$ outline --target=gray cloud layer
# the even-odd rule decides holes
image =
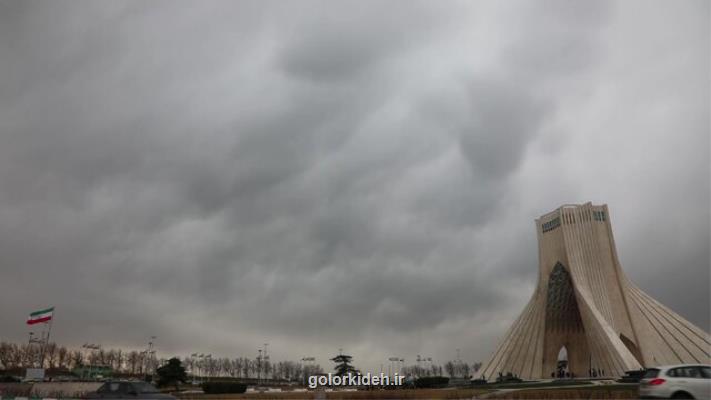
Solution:
[[[57,306],[56,340],[71,344],[89,342],[138,347],[151,335],[159,335],[159,349],[168,354],[196,351],[249,356],[266,340],[277,358],[326,357],[342,346],[364,367],[376,368],[387,356],[452,358],[457,346],[469,361],[484,360],[531,294],[538,267],[533,219],[563,203],[591,201],[610,204],[619,253],[626,271],[642,288],[700,326],[709,329],[709,6],[707,2],[476,2],[305,2],[51,2],[1,1],[0,10],[0,338],[24,339],[26,312],[52,303]]]

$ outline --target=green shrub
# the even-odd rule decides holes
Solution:
[[[415,383],[415,387],[420,388],[438,388],[445,387],[449,382],[449,378],[441,376],[434,376],[432,377],[423,377],[416,379]]]
[[[202,383],[202,389],[205,394],[222,394],[243,393],[247,390],[247,385],[245,384],[234,382],[217,381],[215,382],[206,382]]]

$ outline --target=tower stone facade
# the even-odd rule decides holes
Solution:
[[[567,353],[567,372],[577,377],[600,376],[621,376],[627,371],[658,365],[685,363],[710,363],[711,336],[652,298],[637,287],[626,277],[619,263],[607,206],[587,203],[582,205],[565,205],[536,220],[539,249],[539,273],[538,284],[531,299],[505,336],[491,358],[479,371],[479,376],[492,381],[499,374],[512,374],[525,379],[549,378],[559,370],[558,357],[563,347]],[[684,273],[671,269],[669,273]]]

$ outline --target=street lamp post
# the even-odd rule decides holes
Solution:
[[[212,356],[211,354],[207,354],[206,356],[205,354],[205,360],[207,376],[207,381],[209,382],[211,377],[213,373],[213,369]]]
[[[100,350],[101,346],[97,344],[95,344],[85,343],[85,344],[81,346],[87,351],[88,371],[88,378],[92,379],[91,378],[92,368],[92,361],[91,359],[94,353],[94,350]]]
[[[202,376],[204,375],[205,371],[204,365],[205,355],[206,354],[202,353],[197,357],[199,357],[198,366],[198,373],[200,377],[200,383],[202,383]]]
[[[457,357],[456,361],[457,369],[458,371],[463,373],[462,368],[462,363],[460,355],[460,350],[458,347],[456,350]]]
[[[264,372],[264,376],[265,380],[268,379],[269,367],[269,356],[267,353],[267,349],[268,343],[264,343],[264,350],[263,354],[264,366],[265,371]]]
[[[313,364],[316,358],[312,356],[302,357],[302,362],[306,363],[305,364],[303,370],[303,382],[304,386],[306,386],[308,377],[310,375],[308,375],[313,369]]]
[[[393,377],[394,380],[394,375],[397,371],[399,363],[401,359],[398,357],[393,356],[388,358],[389,363],[389,370],[388,375]]]
[[[147,348],[144,352],[142,352],[145,356],[143,364],[144,368],[144,373],[147,375],[153,375],[155,368],[155,353],[154,346],[157,336],[150,336],[148,343]]]
[[[192,380],[195,381],[195,358],[197,357],[197,353],[193,353],[191,354],[190,355],[190,372],[192,376]]]
[[[257,375],[258,373],[257,380],[257,385],[259,385],[261,380],[261,370],[262,364],[261,366],[262,356],[262,349],[258,349],[257,364]]]

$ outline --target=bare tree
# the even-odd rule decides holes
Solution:
[[[220,358],[219,361],[220,371],[224,374],[233,377],[235,377],[235,371],[233,368],[231,360],[228,358]]]
[[[53,342],[47,343],[44,347],[44,359],[46,363],[48,368],[56,368],[58,346]]]
[[[19,347],[19,352],[18,356],[20,357],[20,364],[25,367],[31,367],[35,366],[39,359],[39,346],[35,346],[34,344],[24,344]]]
[[[140,354],[136,351],[135,350],[128,353],[126,360],[127,360],[128,369],[130,370],[131,374],[136,374],[140,366],[141,360]]]
[[[78,350],[76,350],[71,353],[70,358],[71,367],[74,368],[80,367],[84,365],[84,356],[82,352]]]
[[[455,364],[451,361],[447,361],[444,366],[444,368],[448,376],[453,377],[455,376],[456,369]]]
[[[242,375],[242,362],[241,358],[236,358],[231,361],[233,371],[235,372],[235,376],[238,377]]]
[[[124,367],[124,354],[121,349],[119,349],[115,352],[114,359],[114,364],[113,368],[118,371],[123,371]]]
[[[4,342],[0,342],[0,364],[6,369],[14,368],[17,364],[15,362],[16,358],[15,354],[17,350],[17,346],[15,344]]]
[[[62,346],[60,346],[57,351],[57,364],[59,368],[68,368],[69,354],[69,353],[66,347]]]
[[[251,374],[254,370],[254,363],[251,359],[243,358],[243,364],[244,378],[249,378],[253,375]]]

